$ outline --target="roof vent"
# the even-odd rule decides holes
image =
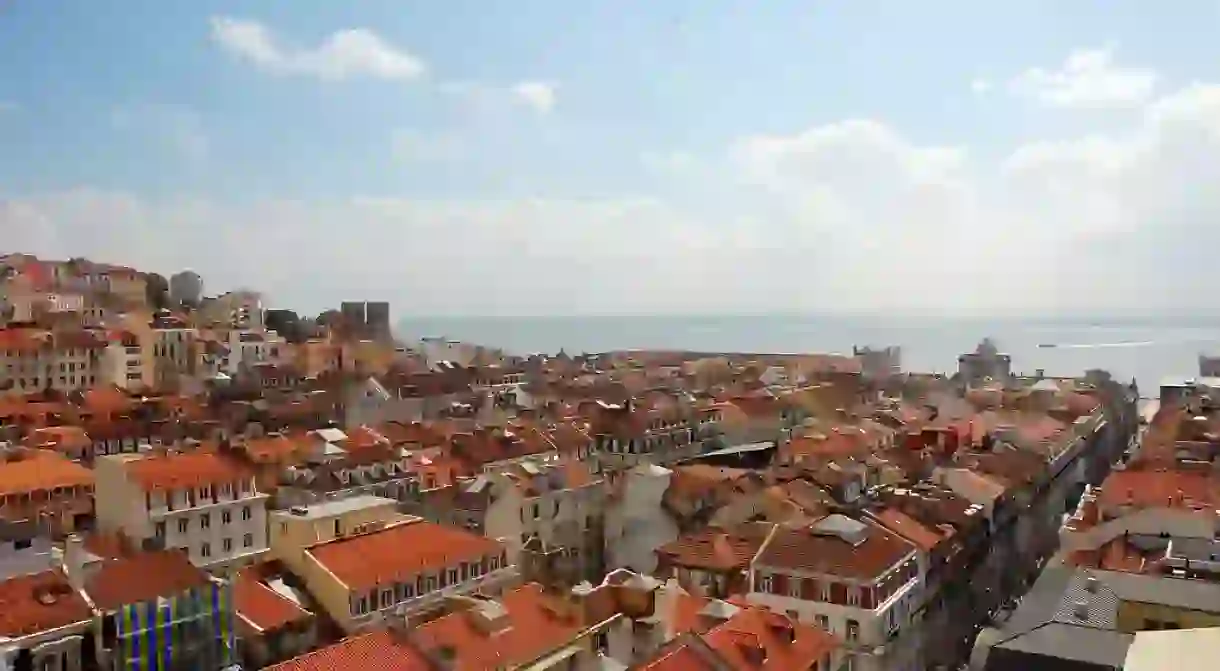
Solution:
[[[1081,620],[1089,620],[1089,605],[1087,601],[1079,600],[1074,602],[1072,610],[1072,613],[1075,618]]]
[[[1085,583],[1085,590],[1090,593],[1096,593],[1098,589],[1099,580],[1094,576],[1091,575],[1086,578]]]
[[[291,515],[296,516],[308,516],[308,509],[303,506],[292,506],[289,510]]]

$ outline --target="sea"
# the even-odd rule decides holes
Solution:
[[[1041,368],[1048,375],[1076,376],[1091,368],[1105,369],[1121,381],[1137,380],[1143,395],[1153,395],[1165,379],[1197,377],[1200,353],[1220,354],[1220,319],[1037,320],[911,317],[732,316],[670,317],[663,316],[585,316],[577,317],[436,317],[403,319],[397,324],[399,337],[408,342],[429,335],[500,348],[512,354],[557,353],[562,350],[572,355],[627,349],[665,349],[719,352],[804,352],[851,353],[853,346],[901,346],[904,371],[949,372],[955,370],[958,355],[974,349],[984,337],[990,337],[1001,351],[1012,355],[1014,372],[1031,374]]]

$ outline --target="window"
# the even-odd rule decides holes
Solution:
[[[341,524],[341,520],[335,519],[333,522],[333,528],[335,536],[342,535]]]
[[[232,540],[229,538],[224,538],[222,541],[222,545],[223,551],[227,553],[232,551]]]
[[[848,606],[860,606],[860,589],[856,587],[849,587],[847,591]]]
[[[770,593],[772,589],[773,580],[771,575],[760,572],[755,575],[758,583],[755,589],[756,592]]]
[[[200,518],[200,525],[202,529],[210,529],[210,513],[203,513]]]
[[[166,532],[166,527],[165,522],[161,521],[155,523],[154,528],[154,536],[159,539],[164,539]]]
[[[802,590],[803,579],[798,577],[790,576],[789,575],[787,583],[788,591],[790,597],[800,599]]]
[[[829,623],[828,616],[824,615],[815,615],[815,624],[820,628],[825,631],[829,631]]]
[[[251,533],[246,533],[243,537],[243,547],[249,548],[253,546],[253,537]]]
[[[252,519],[252,511],[250,506],[243,506],[242,511],[242,521],[248,521]]]
[[[178,529],[179,533],[184,534],[188,533],[189,527],[189,520],[185,518],[178,519]]]
[[[210,543],[203,543],[201,546],[201,550],[200,552],[201,556],[205,558],[210,557],[211,553]]]
[[[448,569],[448,580],[449,584],[457,584],[459,581],[459,574],[458,569],[454,568]]]
[[[390,606],[394,603],[394,595],[393,590],[384,590],[381,594],[381,607],[386,608]]]
[[[221,517],[222,525],[227,525],[231,523],[232,519],[231,512],[227,510],[221,512]]]
[[[848,619],[846,625],[847,626],[846,633],[846,640],[849,642],[854,642],[858,640],[859,636],[859,622],[853,619]]]

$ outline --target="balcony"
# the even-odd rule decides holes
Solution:
[[[351,629],[358,630],[379,626],[387,617],[408,617],[441,606],[447,598],[480,592],[497,593],[508,587],[514,586],[521,578],[517,566],[509,566],[491,571],[481,576],[435,590],[427,594],[406,599],[391,606],[375,610],[351,618]]]

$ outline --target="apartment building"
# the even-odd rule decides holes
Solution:
[[[499,542],[459,529],[442,526],[393,512],[394,501],[374,497],[354,497],[274,512],[271,520],[272,554],[300,578],[332,619],[349,633],[380,625],[388,615],[408,616],[439,607],[446,597],[476,592],[493,593],[519,582],[516,568],[509,562],[506,549]]]
[[[922,600],[916,546],[870,521],[836,513],[800,527],[777,526],[753,560],[748,601],[833,633],[845,640],[853,671],[901,671],[918,668],[919,640],[915,615]]]
[[[89,528],[93,522],[95,477],[91,470],[58,454],[43,450],[11,448],[0,452],[0,517],[11,519],[40,520],[46,530],[58,537],[80,529]]]
[[[121,671],[147,669],[197,669],[203,671],[219,671],[237,660],[235,617],[231,583],[214,578],[193,564],[184,551],[174,550],[129,553],[108,558],[87,569],[80,563],[81,551],[69,544],[64,561],[70,579],[81,586],[93,605],[100,621],[100,636],[94,635],[103,668]]]
[[[105,532],[119,532],[149,548],[183,549],[196,566],[225,574],[257,561],[267,552],[266,502],[269,496],[258,489],[253,472],[239,460],[225,453],[206,451],[184,453],[162,449],[142,454],[123,454],[100,457],[95,464],[99,527]]]
[[[90,386],[100,381],[110,381],[103,376],[105,367],[102,362],[108,343],[105,333],[83,330],[53,331],[44,329],[24,327],[0,328],[0,382],[13,391],[23,393],[52,389],[64,391]]]
[[[604,563],[602,531],[606,500],[606,490],[603,479],[590,473],[586,464],[574,461],[560,462],[525,461],[505,468],[423,493],[421,514],[438,522],[455,524],[503,542],[508,549],[510,561],[518,565],[525,580],[551,585],[569,586],[584,580],[601,578]]]
[[[40,671],[82,671],[97,663],[96,649],[86,644],[93,640],[96,629],[94,612],[89,603],[59,567],[38,572],[8,578],[0,583],[0,669],[36,669]]]

